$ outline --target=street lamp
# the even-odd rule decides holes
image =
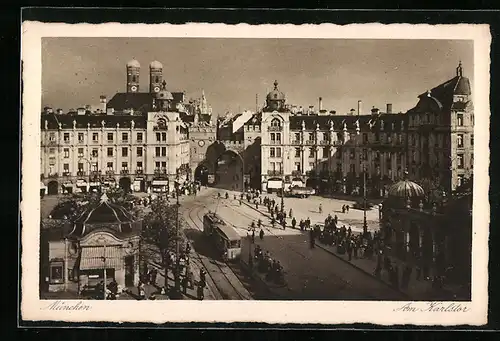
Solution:
[[[104,300],[106,300],[107,284],[107,279],[106,256],[106,246],[104,243],[103,248],[103,250],[104,252],[102,257],[101,258],[103,262],[103,264],[104,270],[103,268],[104,276],[104,286],[103,288]]]
[[[363,218],[363,234],[366,238],[368,232],[367,221],[366,213],[367,207],[366,185],[366,168],[364,162],[363,165],[363,196],[364,208],[363,213],[364,211]]]
[[[175,182],[176,200],[176,261],[174,275],[174,283],[175,295],[177,296],[180,292],[180,258],[179,256],[180,252],[179,247],[180,249],[179,240],[179,210],[180,206],[179,197],[179,183],[177,178]]]

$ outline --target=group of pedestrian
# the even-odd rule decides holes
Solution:
[[[264,251],[259,245],[255,245],[253,261],[251,261],[249,265],[253,268],[254,261],[257,266],[258,271],[265,274],[265,279],[268,281],[273,282],[277,284],[284,284],[284,272],[283,267],[279,261],[272,258],[269,251]]]

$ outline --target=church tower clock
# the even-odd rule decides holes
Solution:
[[[133,59],[127,63],[126,70],[127,68],[127,92],[139,92],[139,82],[140,68],[140,64],[137,60]]]
[[[149,67],[150,71],[150,82],[149,89],[150,93],[158,93],[162,88],[162,83],[163,79],[162,74],[163,66],[160,62],[156,61],[152,61],[154,62],[151,62]]]

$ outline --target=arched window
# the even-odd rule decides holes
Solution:
[[[159,118],[157,121],[157,125],[158,129],[167,129],[166,120],[162,118]]]
[[[280,127],[281,125],[281,123],[279,119],[276,118],[271,121],[271,126],[274,127]]]

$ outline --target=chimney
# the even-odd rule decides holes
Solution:
[[[358,116],[362,114],[362,101],[360,100],[358,100],[358,105],[357,112]]]
[[[85,115],[86,113],[86,109],[81,107],[77,109],[77,114],[80,115]]]
[[[323,110],[322,101],[322,97],[319,97],[319,111],[322,111]]]
[[[388,114],[392,114],[392,105],[391,103],[387,103],[386,108],[386,113]]]
[[[101,95],[100,98],[101,110],[104,112],[106,112],[107,102],[107,97],[103,95]]]

